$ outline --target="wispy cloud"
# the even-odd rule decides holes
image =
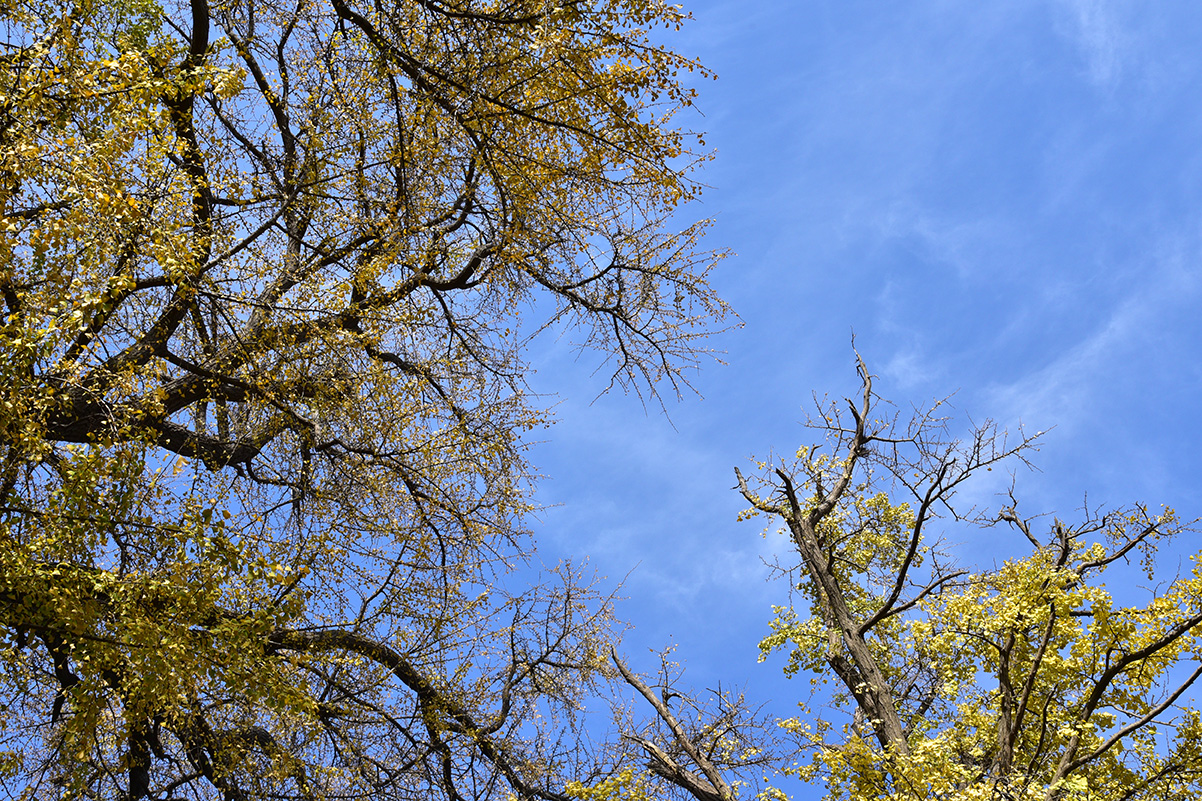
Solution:
[[[1124,0],[1058,0],[1069,16],[1067,33],[1076,43],[1086,62],[1090,79],[1099,86],[1110,86],[1117,82],[1128,67],[1135,52],[1136,36],[1129,22],[1131,15]]]
[[[1139,391],[1139,371],[1150,363],[1170,357],[1160,353],[1164,340],[1183,333],[1173,327],[1173,312],[1195,306],[1202,287],[1202,249],[1197,230],[1190,235],[1163,236],[1158,247],[1147,257],[1146,269],[1131,281],[1127,298],[1117,304],[1103,322],[1049,363],[1007,384],[996,385],[986,394],[999,420],[1024,419],[1043,427],[1054,425],[1069,431],[1095,414],[1101,400],[1111,400],[1120,390]],[[1116,383],[1116,373],[1134,371]]]
[[[882,220],[879,233],[882,237],[906,241],[924,260],[953,270],[958,278],[973,278],[1004,265],[1012,270],[1012,263],[1009,257],[1016,243],[1022,240],[1022,234],[1011,221],[990,213],[970,213],[954,208],[934,208],[921,204],[911,196],[893,202]]]
[[[1099,391],[1099,368],[1127,346],[1147,316],[1148,305],[1143,298],[1126,301],[1112,314],[1104,325],[1051,362],[1011,383],[994,387],[991,405],[999,410],[999,418],[1010,421],[1021,419],[1031,420],[1042,426],[1053,425],[1071,429],[1075,423],[1090,415]]]
[[[896,384],[900,390],[905,391],[928,384],[939,372],[924,353],[916,346],[912,345],[896,352],[886,363],[883,369],[883,373]]]

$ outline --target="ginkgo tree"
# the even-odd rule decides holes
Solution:
[[[821,401],[811,424],[819,440],[790,458],[765,460],[754,475],[736,475],[751,516],[767,515],[788,539],[790,556],[781,565],[795,589],[792,603],[780,605],[760,650],[787,654],[786,674],[812,676],[813,693],[798,715],[778,721],[789,745],[777,744],[786,774],[825,784],[833,799],[1136,799],[1195,798],[1202,794],[1202,717],[1194,704],[1202,669],[1202,555],[1185,564],[1156,558],[1158,549],[1176,556],[1195,530],[1170,510],[1136,506],[1108,511],[1085,508],[1075,520],[1020,514],[1014,488],[998,511],[965,508],[956,495],[976,475],[1025,458],[1036,438],[1002,433],[992,424],[974,427],[966,440],[953,437],[941,403],[904,420],[876,397],[871,376],[861,361],[862,395],[844,404]],[[949,522],[960,536],[1011,537],[1015,556],[991,569],[962,569],[944,540]],[[1143,579],[1153,587],[1143,601],[1123,605],[1106,586],[1136,587]]]
[[[522,436],[548,419],[525,388],[527,339],[543,327],[567,328],[609,359],[618,388],[678,387],[727,310],[705,282],[718,256],[698,244],[703,224],[674,229],[672,215],[698,192],[688,173],[706,155],[682,117],[705,70],[661,44],[686,16],[663,0],[111,0],[35,0],[3,5],[0,92],[0,558],[0,785],[17,798],[561,798],[572,780],[590,788],[611,779],[573,735],[580,700],[611,667],[608,607],[572,569],[523,591],[504,578],[530,550],[522,524],[532,502]]]

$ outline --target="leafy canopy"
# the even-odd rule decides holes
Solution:
[[[788,774],[825,782],[831,798],[952,799],[1143,799],[1198,796],[1202,786],[1202,720],[1190,697],[1202,670],[1202,554],[1171,579],[1154,573],[1156,552],[1193,530],[1168,509],[1156,514],[1141,506],[1105,512],[1087,509],[1078,523],[1019,516],[1013,490],[1008,505],[995,514],[963,508],[955,498],[964,481],[1007,460],[1024,459],[1035,438],[1008,439],[991,424],[976,428],[965,442],[953,439],[937,405],[904,424],[882,417],[869,375],[861,362],[863,397],[847,406],[821,405],[812,426],[824,435],[823,447],[802,447],[794,462],[762,463],[759,477],[738,477],[751,516],[766,513],[782,523],[798,561],[785,567],[798,590],[796,603],[778,608],[761,653],[787,652],[786,674],[812,673],[815,696],[830,700],[835,716],[803,702],[801,715],[779,722],[793,746],[778,748]],[[955,519],[995,538],[1003,526],[1031,551],[988,571],[958,569],[932,528],[939,517]],[[1105,587],[1113,571],[1131,571],[1137,558],[1145,575],[1117,579],[1129,587],[1142,578],[1155,582],[1146,603],[1123,607]]]
[[[531,503],[522,436],[548,419],[525,389],[527,338],[542,325],[566,326],[611,360],[615,386],[647,389],[664,379],[675,389],[725,308],[704,282],[717,256],[699,249],[700,224],[676,232],[669,219],[698,189],[687,176],[702,144],[677,119],[694,101],[689,76],[705,70],[659,44],[686,16],[660,0],[517,0],[275,1],[33,0],[0,9],[0,292],[5,306],[0,355],[0,783],[21,797],[424,798],[561,797],[566,780],[602,776],[570,735],[581,696],[606,668],[607,612],[570,571],[526,592],[506,592],[504,576],[529,550],[522,523]]]

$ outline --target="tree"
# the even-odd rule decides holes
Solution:
[[[780,722],[793,739],[791,774],[826,782],[832,798],[951,799],[1144,799],[1198,796],[1202,788],[1202,721],[1189,696],[1202,672],[1202,570],[1199,559],[1169,580],[1153,575],[1154,553],[1192,529],[1168,509],[1155,513],[1141,505],[1106,512],[1087,508],[1078,522],[1023,517],[1012,486],[1006,505],[996,514],[962,507],[955,497],[966,481],[1009,460],[1024,460],[1035,439],[1021,434],[1010,440],[991,423],[976,427],[964,442],[953,439],[939,403],[906,421],[883,413],[869,374],[861,361],[862,395],[846,406],[822,402],[810,424],[823,438],[820,444],[799,449],[795,459],[763,462],[758,476],[736,475],[751,516],[764,514],[781,523],[798,561],[785,567],[798,591],[798,603],[779,607],[762,652],[787,651],[786,673],[814,672],[814,689],[833,684],[833,706],[847,715],[831,721],[804,703],[802,715]],[[933,529],[940,517],[964,525],[1008,529],[1031,551],[992,570],[958,569]],[[1105,587],[1112,570],[1133,569],[1136,557],[1155,589],[1145,605],[1122,606]]]
[[[568,327],[613,361],[613,386],[650,392],[662,380],[675,390],[725,308],[704,282],[717,255],[699,248],[702,223],[674,232],[670,216],[698,191],[687,175],[703,145],[674,118],[694,99],[684,75],[706,71],[657,43],[656,27],[678,28],[685,14],[659,0],[513,0],[275,1],[37,0],[5,6],[0,135],[0,286],[7,311],[0,333],[0,722],[5,743],[0,775],[10,794],[23,797],[186,798],[562,798],[567,780],[597,775],[572,738],[580,697],[607,674],[608,608],[571,569],[526,591],[506,591],[506,574],[530,552],[522,522],[532,506],[522,436],[548,419],[526,390],[525,344],[540,327]]]
[[[611,658],[621,679],[638,694],[635,703],[625,709],[631,719],[622,721],[621,735],[612,757],[614,764],[625,765],[643,760],[644,771],[637,778],[643,797],[673,797],[706,801],[732,801],[746,788],[762,787],[757,774],[776,769],[778,758],[773,722],[759,711],[750,709],[743,694],[715,689],[707,699],[678,688],[683,685],[682,671],[663,654],[657,686],[660,690],[658,697],[644,679],[633,672],[611,648]],[[648,720],[638,720],[631,712],[645,704],[656,713]]]

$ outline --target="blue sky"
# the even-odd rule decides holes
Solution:
[[[753,455],[792,450],[802,439],[803,406],[813,393],[849,394],[857,388],[850,348],[852,331],[884,394],[904,406],[953,393],[962,414],[1049,432],[1035,461],[1042,472],[1017,476],[1026,508],[1072,516],[1087,494],[1091,504],[1166,503],[1188,517],[1200,516],[1202,329],[1202,5],[1096,0],[919,1],[903,3],[704,0],[687,5],[696,19],[673,43],[717,71],[720,80],[700,86],[701,127],[719,155],[699,177],[712,187],[694,214],[716,218],[709,244],[737,252],[721,267],[715,283],[743,319],[744,327],[713,339],[727,365],[707,364],[694,378],[701,396],[668,403],[671,421],[624,395],[592,399],[605,384],[587,353],[578,362],[566,339],[540,343],[535,387],[559,392],[558,422],[531,454],[546,479],[539,496],[549,507],[536,528],[544,561],[587,555],[612,585],[626,576],[619,614],[634,625],[626,641],[632,658],[673,641],[695,684],[744,683],[782,716],[804,687],[780,680],[779,664],[757,665],[755,645],[786,588],[768,582],[761,560],[784,543],[760,538],[756,523],[737,523],[732,469]],[[959,553],[965,562],[985,564],[1020,547],[991,535],[963,538]],[[972,489],[986,502],[999,486]],[[1202,551],[1202,537],[1181,547]]]

